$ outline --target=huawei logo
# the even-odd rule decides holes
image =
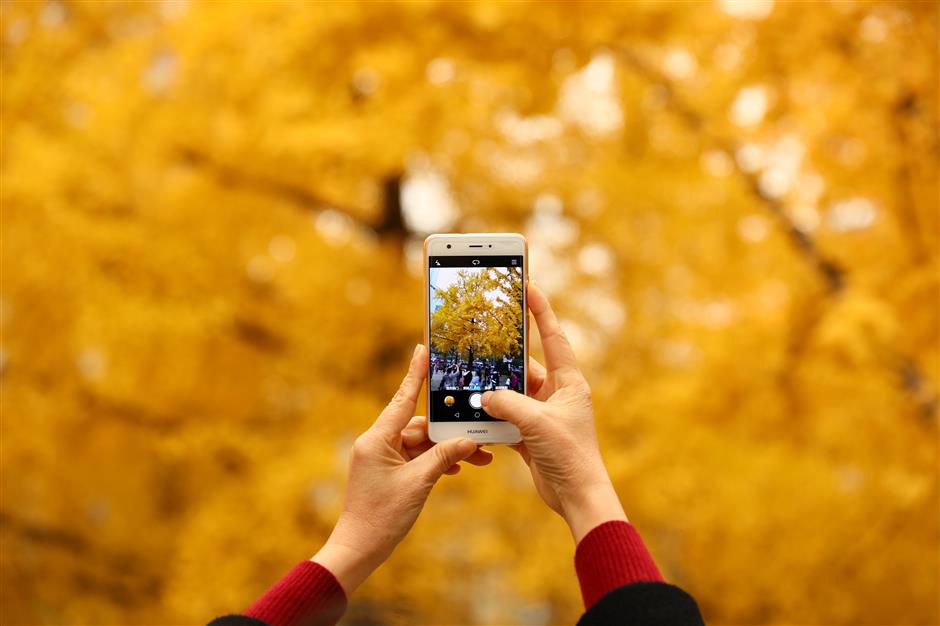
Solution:
[[[486,434],[488,433],[488,429],[468,429],[466,434]]]

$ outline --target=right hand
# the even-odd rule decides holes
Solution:
[[[606,521],[627,520],[602,460],[596,437],[590,388],[579,370],[573,351],[544,293],[530,280],[527,291],[528,305],[535,318],[546,359],[545,367],[530,357],[528,365],[528,397],[513,391],[503,390],[485,393],[482,399],[484,408],[490,415],[514,424],[519,428],[523,441],[516,448],[530,468],[536,488],[547,505],[561,515],[569,525],[576,543],[593,528]]]

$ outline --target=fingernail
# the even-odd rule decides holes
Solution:
[[[477,444],[473,441],[469,439],[464,438],[459,442],[458,447],[458,451],[461,455],[466,456],[473,453],[477,449]]]
[[[482,396],[481,400],[484,407],[486,407],[493,393],[492,391],[486,391]]]
[[[413,358],[417,355],[420,349],[422,348],[423,344],[419,343],[417,343],[413,351]]]
[[[407,428],[402,432],[402,436],[413,437],[422,435],[422,430],[417,428]]]

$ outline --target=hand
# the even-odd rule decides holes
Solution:
[[[344,506],[334,530],[324,546],[312,559],[330,570],[348,595],[376,568],[384,562],[414,524],[433,486],[443,474],[456,474],[460,468],[458,462],[464,460],[476,465],[487,465],[492,459],[492,454],[479,448],[475,442],[464,437],[435,444],[428,440],[426,418],[413,416],[419,392],[426,376],[428,359],[425,347],[419,344],[415,349],[408,372],[394,397],[369,430],[357,438],[352,448]]]
[[[527,292],[528,305],[535,318],[546,358],[546,368],[530,357],[528,371],[528,397],[513,391],[504,390],[485,393],[482,398],[484,409],[491,415],[517,425],[524,440],[516,448],[530,468],[536,488],[547,505],[565,518],[577,543],[592,529],[604,521],[627,520],[602,460],[596,437],[590,388],[579,370],[573,351],[544,293],[530,280]]]

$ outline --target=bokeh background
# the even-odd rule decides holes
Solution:
[[[241,608],[325,539],[339,510],[350,441],[370,424],[395,387],[422,329],[421,240],[432,231],[518,231],[530,238],[531,273],[550,294],[594,388],[602,449],[626,508],[670,580],[694,593],[711,624],[936,624],[938,620],[938,5],[934,2],[758,2],[507,3],[2,2],[2,476],[0,600],[4,624],[194,624]],[[568,531],[539,501],[516,454],[497,448],[495,463],[443,481],[408,539],[352,599],[346,624],[573,624],[581,610]]]

